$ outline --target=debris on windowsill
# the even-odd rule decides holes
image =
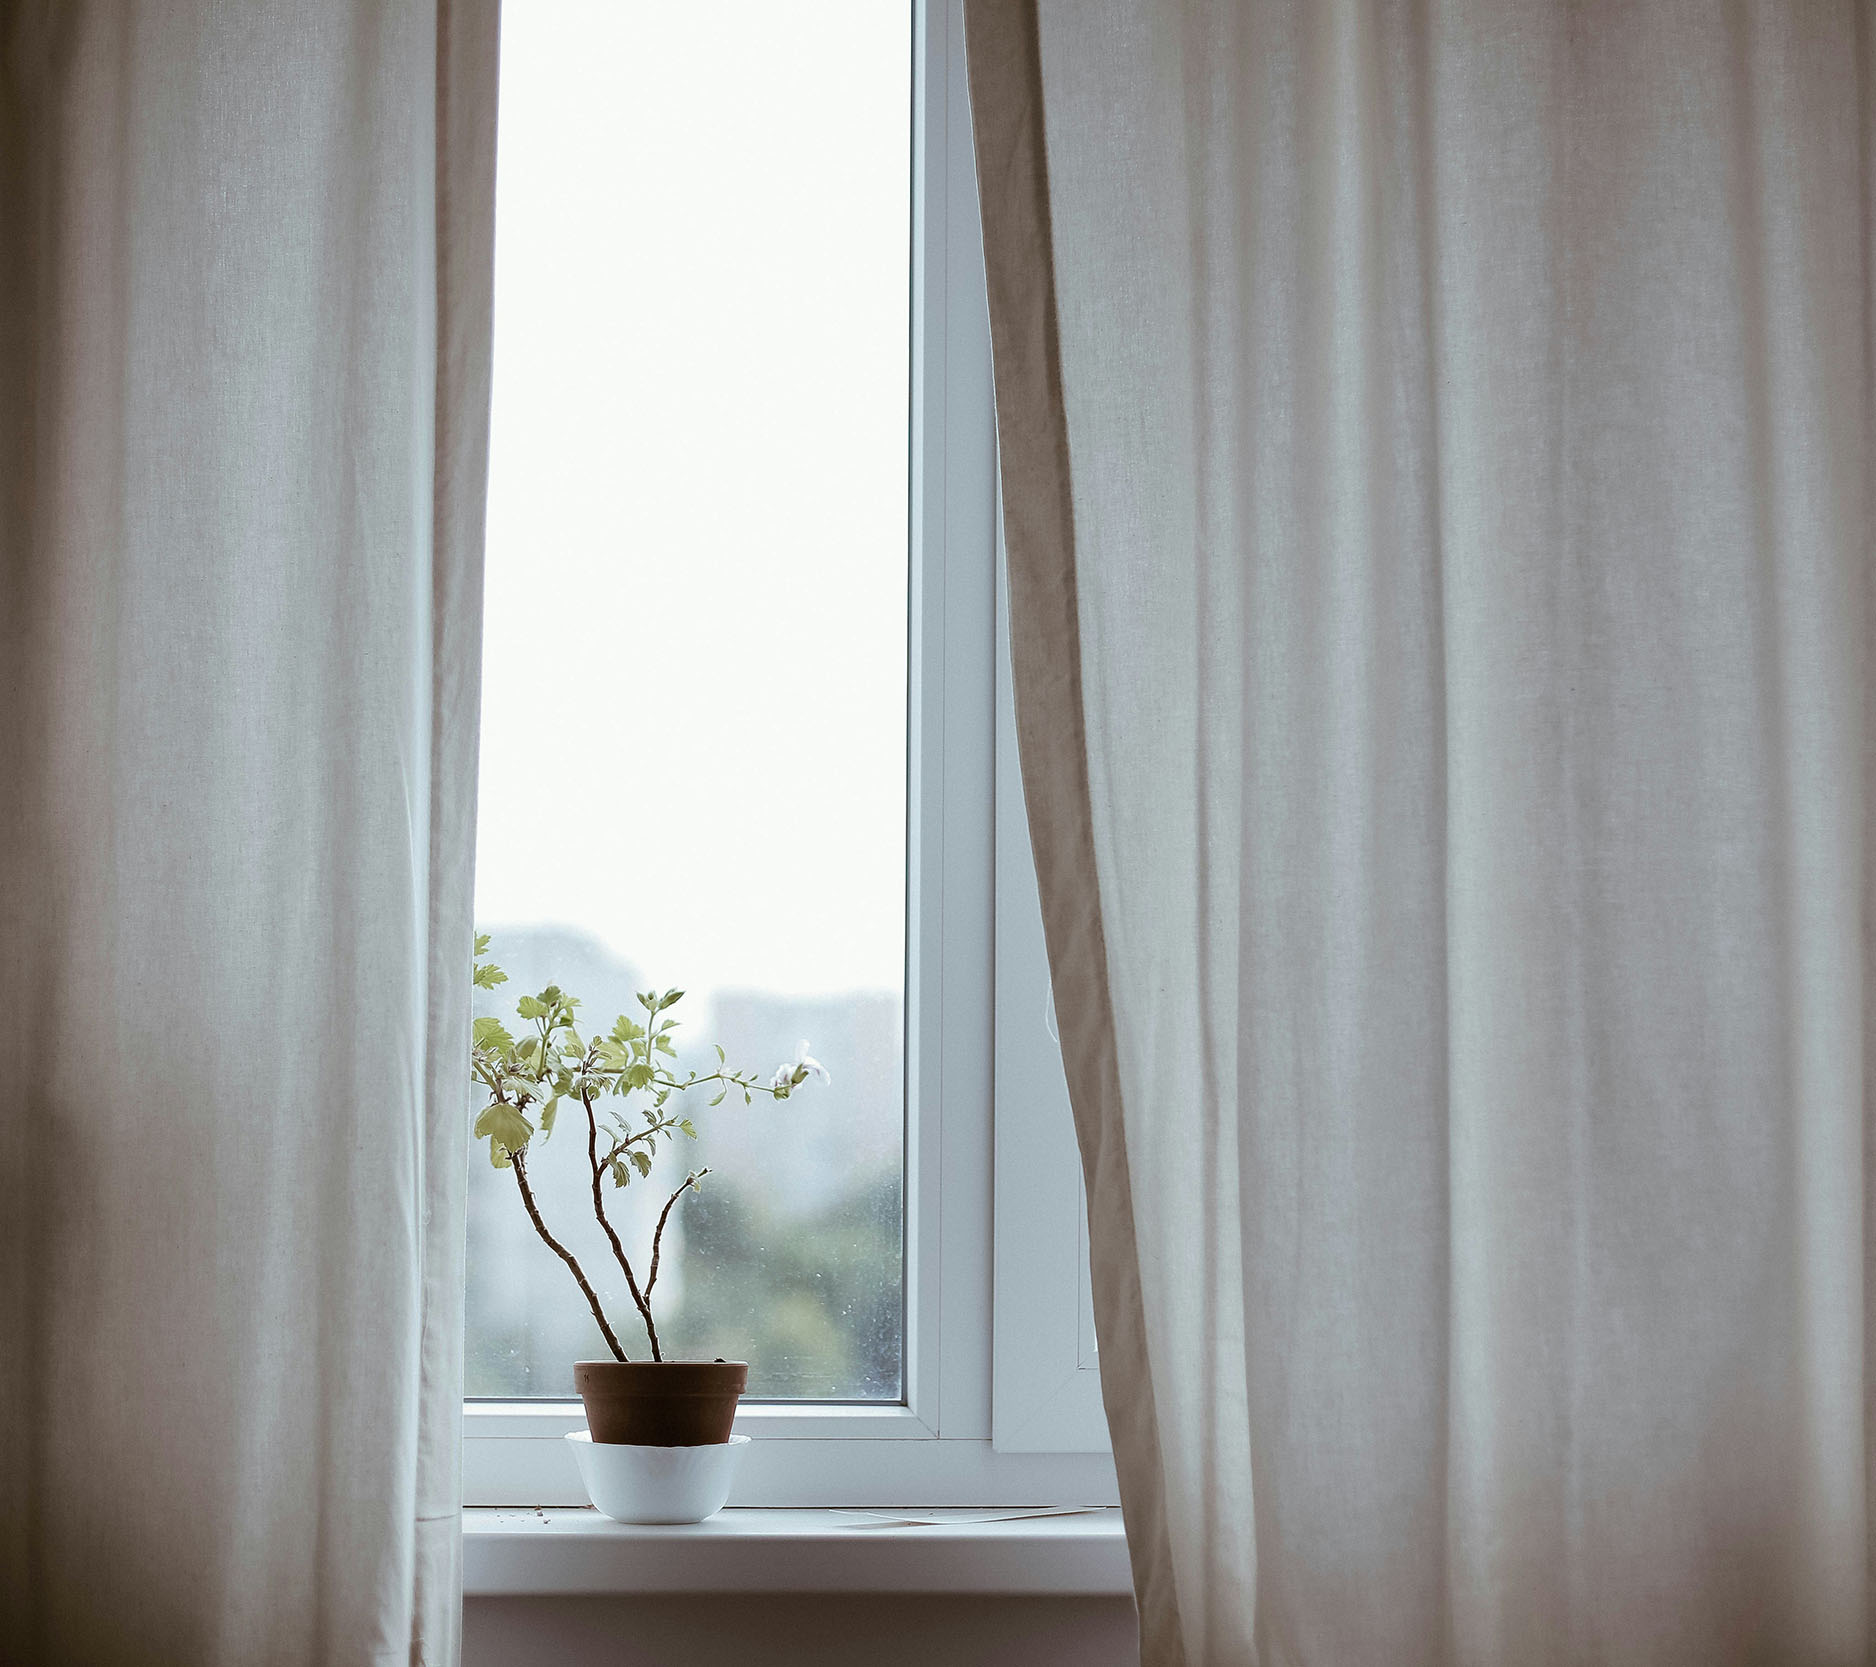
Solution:
[[[986,1509],[946,1509],[912,1513],[902,1512],[893,1513],[836,1508],[828,1513],[840,1526],[855,1529],[967,1526],[1045,1518],[1085,1515],[1105,1509],[1097,1506],[1077,1507],[1041,1507]]]

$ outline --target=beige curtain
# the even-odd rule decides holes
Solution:
[[[967,25],[988,255],[1021,748],[1065,1049],[1087,1171],[1101,1355],[1151,1664],[1848,1664],[1876,1656],[1871,1614],[1870,1086],[1873,406],[1876,402],[1876,12],[1866,0],[1567,3],[1563,0],[970,0]]]
[[[448,1663],[457,1656],[461,1251],[482,496],[486,447],[496,25],[494,1],[238,0],[46,3],[0,8],[0,1005],[9,1038],[0,1096],[0,1658],[32,1666]]]

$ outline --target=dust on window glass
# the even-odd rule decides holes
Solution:
[[[629,1251],[646,1252],[656,1209],[690,1166],[715,1172],[674,1214],[659,1283],[659,1328],[667,1357],[748,1359],[751,1396],[894,1400],[901,1394],[906,683],[910,9],[866,0],[684,6],[535,0],[504,9],[476,921],[511,981],[476,995],[476,1011],[512,1018],[514,998],[553,982],[581,997],[587,1026],[601,1030],[645,988],[683,987],[680,1065],[715,1069],[715,1048],[765,1077],[805,1039],[832,1074],[784,1102],[692,1107],[700,1138],[607,1203]],[[569,1396],[573,1361],[607,1356],[579,1290],[526,1220],[511,1172],[492,1169],[482,1147],[470,1154],[467,1393],[480,1396]],[[595,1279],[628,1352],[644,1356],[644,1337],[591,1213],[582,1119],[574,1105],[528,1166],[547,1221]]]

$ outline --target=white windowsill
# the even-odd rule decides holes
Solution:
[[[951,1593],[1120,1596],[1132,1594],[1131,1573],[1120,1513],[1111,1509],[1003,1521],[885,1526],[857,1511],[731,1508],[698,1525],[636,1526],[615,1523],[591,1509],[465,1509],[464,1590],[469,1597],[622,1593]]]

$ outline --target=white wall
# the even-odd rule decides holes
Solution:
[[[1008,1597],[852,1595],[744,1596],[700,1595],[469,1598],[465,1603],[463,1667],[808,1667],[1101,1667],[1139,1667],[1134,1603],[1127,1597]]]

